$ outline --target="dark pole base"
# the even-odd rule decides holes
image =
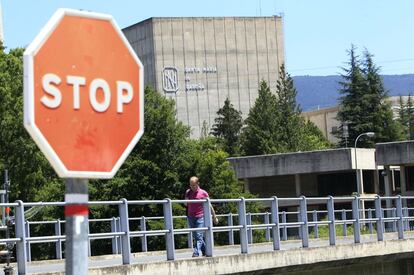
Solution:
[[[11,266],[5,266],[3,270],[4,271],[4,275],[13,275],[14,271],[14,268]]]

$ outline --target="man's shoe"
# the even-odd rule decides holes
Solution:
[[[192,254],[193,259],[195,257],[199,257],[199,255],[195,253]]]

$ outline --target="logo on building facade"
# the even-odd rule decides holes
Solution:
[[[173,93],[177,92],[179,88],[178,83],[178,72],[177,68],[173,67],[164,67],[163,72],[163,90],[166,92],[173,92]]]

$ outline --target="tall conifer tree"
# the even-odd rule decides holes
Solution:
[[[241,131],[243,124],[243,120],[241,114],[241,112],[235,109],[227,97],[225,101],[223,107],[218,110],[217,115],[219,115],[215,118],[215,122],[213,125],[210,133],[216,137],[222,142],[224,146],[224,150],[231,156],[238,154],[240,151],[240,137]]]
[[[349,131],[349,140],[354,141],[359,134],[366,132],[375,132],[375,137],[371,139],[362,139],[357,145],[361,147],[371,147],[378,142],[395,141],[403,138],[401,127],[393,118],[393,113],[390,105],[386,100],[388,93],[385,89],[381,78],[379,74],[379,69],[374,63],[371,54],[366,50],[364,53],[362,63],[355,52],[356,48],[352,45],[349,51],[349,68],[344,68],[343,81],[340,83],[342,87],[340,91],[342,95],[340,99],[340,109],[337,116],[338,120],[343,124],[347,122]],[[342,127],[341,126],[337,134],[340,141],[339,145],[344,146],[345,142],[343,135]]]
[[[260,88],[258,92],[258,96],[253,107],[252,107],[246,120],[246,126],[242,135],[242,146],[243,150],[246,155],[259,155],[280,152],[280,147],[277,128],[279,119],[276,111],[277,101],[275,95],[271,93],[270,89],[264,79],[260,84]]]

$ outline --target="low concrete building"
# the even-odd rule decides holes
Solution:
[[[383,174],[384,178],[385,194],[388,196],[397,193],[407,196],[414,196],[414,141],[405,141],[401,142],[380,143],[376,144],[376,152],[377,164],[385,166]]]
[[[309,196],[333,196],[350,195],[354,193],[363,194],[371,194],[380,193],[379,183],[380,183],[379,175],[375,161],[375,149],[348,148],[335,149],[315,151],[240,157],[228,158],[236,173],[238,179],[245,179],[245,189],[262,197],[276,196],[281,197],[294,197],[302,195]],[[359,174],[358,181],[356,176],[357,172]]]

